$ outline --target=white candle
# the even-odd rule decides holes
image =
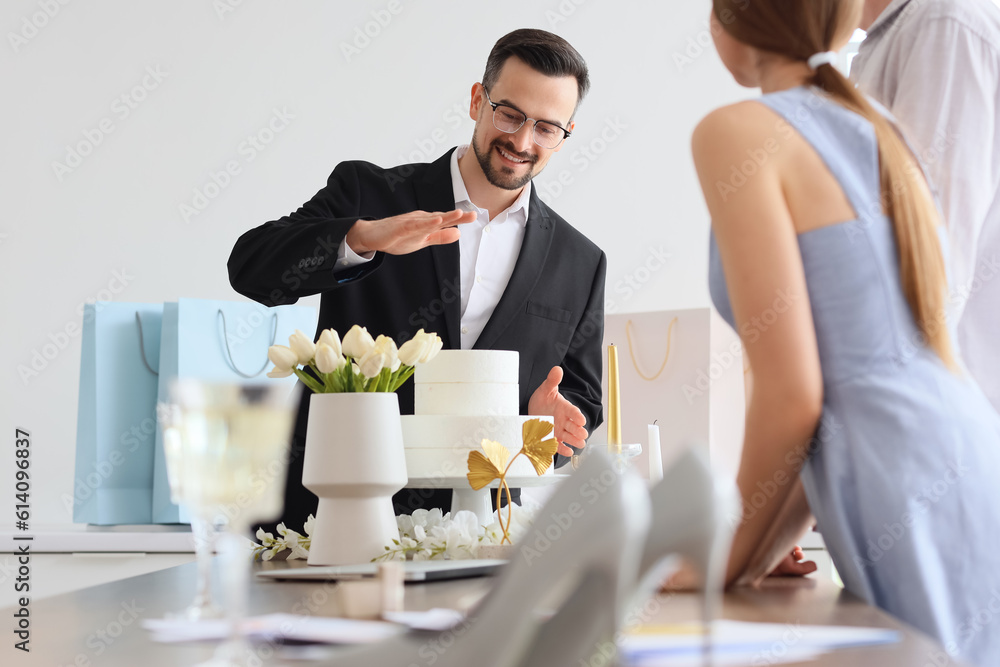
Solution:
[[[649,424],[648,429],[649,474],[650,483],[656,483],[663,479],[663,467],[658,425],[654,424]]]

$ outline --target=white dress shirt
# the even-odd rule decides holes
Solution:
[[[525,233],[532,184],[528,182],[511,206],[490,219],[488,210],[480,208],[471,201],[457,162],[469,150],[469,145],[461,145],[452,153],[450,166],[456,208],[477,212],[477,220],[460,226],[461,235],[459,239],[461,300],[461,349],[471,349],[484,329],[505,290],[513,271]],[[337,269],[342,269],[369,261],[375,254],[359,255],[350,249],[345,238],[338,251]]]
[[[920,157],[939,194],[949,233],[949,271],[951,284],[948,302],[950,320],[958,322],[958,346],[964,362],[996,408],[1000,409],[1000,9],[990,0],[894,0],[871,26],[852,65],[851,76],[862,90],[891,110]]]

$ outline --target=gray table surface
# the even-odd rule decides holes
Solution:
[[[194,595],[195,563],[88,588],[31,604],[31,653],[13,650],[14,634],[5,629],[0,665],[20,665],[94,667],[148,667],[194,665],[212,656],[212,644],[161,644],[152,642],[140,624],[141,619],[161,617],[184,607]],[[847,625],[897,628],[902,634],[902,642],[891,646],[844,650],[826,655],[807,665],[826,666],[882,667],[956,664],[938,660],[943,652],[938,644],[830,583],[806,579],[770,579],[759,589],[738,589],[726,594],[722,615],[729,619],[794,624]],[[275,582],[254,580],[248,597],[251,614],[297,611],[325,616],[338,616],[336,584],[318,582]],[[490,577],[425,584],[409,584],[405,590],[405,605],[408,610],[467,606],[490,588]],[[659,596],[650,606],[650,622],[682,622],[698,618],[698,599],[693,593]],[[303,567],[303,561],[255,564],[255,568]],[[0,611],[7,627],[12,627],[10,608]],[[264,665],[287,664],[273,656]],[[423,665],[415,655],[414,664]],[[313,662],[295,662],[304,666]]]

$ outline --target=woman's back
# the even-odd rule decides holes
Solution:
[[[1000,591],[1000,570],[994,567],[1000,539],[1000,420],[976,385],[963,374],[950,371],[927,345],[904,295],[893,223],[882,212],[878,146],[871,123],[812,88],[800,87],[766,95],[760,101],[778,115],[774,119],[807,143],[825,170],[795,170],[783,189],[795,224],[823,378],[823,419],[812,455],[801,472],[812,511],[847,588],[943,641],[946,646],[978,661],[1000,656],[1000,631],[969,631],[968,620],[991,603],[991,590]],[[713,235],[709,285],[719,313],[735,325],[721,260]],[[831,181],[839,185],[845,208],[829,195]],[[943,320],[929,325],[947,327]]]

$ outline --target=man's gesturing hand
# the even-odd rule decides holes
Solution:
[[[565,456],[572,456],[573,452],[566,444],[576,448],[583,448],[588,434],[585,428],[586,420],[582,412],[559,393],[558,386],[563,377],[563,371],[558,365],[551,369],[547,378],[531,396],[528,406],[528,415],[554,416],[554,437],[559,444],[558,452]]]
[[[379,220],[358,220],[347,234],[346,241],[351,250],[359,254],[377,251],[395,255],[408,254],[428,246],[451,243],[459,240],[460,232],[453,226],[477,220],[477,213],[457,210],[446,212],[435,212],[415,211]]]

